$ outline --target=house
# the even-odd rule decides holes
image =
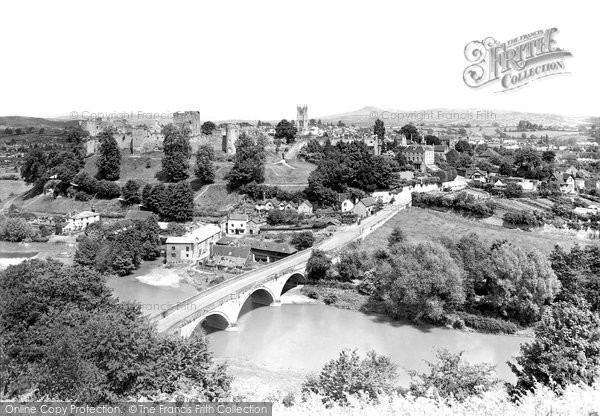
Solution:
[[[254,217],[248,221],[247,226],[248,233],[252,235],[255,234],[259,234],[260,232],[260,227],[264,225],[266,225],[266,220],[262,218]]]
[[[482,183],[486,183],[488,175],[486,171],[481,170],[477,168],[467,168],[465,172],[465,177],[467,180],[480,182]]]
[[[210,257],[206,264],[207,266],[211,266],[219,268],[243,268],[248,266],[251,258],[250,254],[251,252],[251,248],[247,246],[237,247],[239,246],[219,245],[213,245],[211,249]]]
[[[376,205],[376,200],[372,197],[368,197],[360,200],[354,207],[352,211],[355,214],[359,217],[362,218],[372,215],[374,209]]]
[[[298,205],[293,202],[284,202],[283,209],[285,211],[290,211],[297,212],[298,208]]]
[[[272,199],[258,202],[255,206],[256,211],[269,211],[276,208],[279,209],[280,202],[276,199],[274,198]]]
[[[223,245],[236,246],[238,242],[238,238],[226,236],[223,236],[223,237],[216,241],[215,244],[218,245]]]
[[[561,193],[568,194],[576,194],[575,186],[575,182],[572,176],[568,173],[564,173],[554,172],[547,180],[548,184],[552,184],[558,187]]]
[[[427,145],[410,145],[402,150],[403,155],[405,156],[408,163],[412,164],[415,169],[424,172],[428,166],[434,165],[434,147]]]
[[[85,229],[89,224],[100,221],[100,216],[98,213],[91,211],[81,211],[83,212],[70,216],[67,220],[67,224],[63,228],[64,231],[77,231]]]
[[[239,246],[250,247],[251,250],[252,260],[256,262],[265,262],[269,263],[277,261],[297,252],[295,248],[289,244],[245,238],[239,239]]]
[[[338,201],[340,208],[341,212],[349,212],[353,209],[355,204],[354,204],[348,196],[344,194],[338,194]]]
[[[304,214],[308,215],[312,215],[313,213],[313,205],[307,200],[303,200],[298,206],[298,212]]]
[[[210,252],[210,248],[221,238],[221,228],[213,224],[206,224],[182,236],[174,237],[168,237],[166,240],[166,263],[195,262],[208,256]]]
[[[228,216],[226,221],[226,225],[225,232],[228,234],[246,234],[247,232],[248,215],[244,213],[233,213]]]

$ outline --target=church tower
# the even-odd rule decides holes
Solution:
[[[297,114],[296,125],[298,132],[299,133],[308,132],[309,127],[309,123],[307,106],[306,104],[304,105],[297,105]]]

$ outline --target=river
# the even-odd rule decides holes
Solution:
[[[428,368],[423,360],[434,360],[435,348],[445,348],[453,352],[465,351],[465,358],[472,363],[485,362],[494,364],[499,377],[507,381],[515,380],[506,362],[518,353],[520,344],[526,338],[504,335],[482,334],[438,327],[422,328],[392,320],[382,315],[370,315],[319,304],[284,304],[280,307],[261,307],[250,311],[238,318],[238,331],[217,331],[209,334],[210,346],[217,358],[246,361],[271,369],[311,371],[318,371],[326,361],[336,357],[343,348],[357,349],[362,355],[373,348],[377,353],[389,356],[400,366],[399,383],[406,385],[409,379],[405,369],[423,370]]]

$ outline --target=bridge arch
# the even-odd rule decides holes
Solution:
[[[191,335],[204,328],[208,332],[213,332],[217,330],[225,330],[231,326],[231,321],[229,317],[224,313],[220,311],[216,310],[208,313],[197,320],[193,328],[190,332]]]
[[[299,285],[302,285],[308,283],[308,280],[304,274],[300,272],[297,272],[290,275],[285,281],[282,287],[281,291],[280,296]]]
[[[253,308],[253,305],[268,306],[272,304],[280,298],[276,297],[270,288],[264,286],[260,286],[248,292],[241,300],[239,304],[239,309],[237,317],[239,317]],[[252,302],[249,305],[248,301]]]

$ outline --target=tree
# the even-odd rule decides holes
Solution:
[[[212,161],[214,158],[214,151],[211,145],[203,145],[198,148],[196,155],[195,176],[204,184],[213,183],[215,175],[214,168]]]
[[[464,140],[459,140],[455,145],[455,150],[461,153],[466,153],[470,154],[472,152],[472,148],[468,141]]]
[[[386,132],[383,120],[377,119],[374,124],[373,131],[377,138],[378,143],[382,153],[386,150],[384,148],[385,144],[385,132]]]
[[[314,393],[320,395],[325,403],[335,402],[341,405],[348,404],[348,396],[366,395],[369,400],[377,400],[378,395],[389,394],[394,390],[397,377],[397,367],[389,357],[378,355],[373,351],[368,352],[366,357],[361,361],[356,351],[343,350],[337,360],[332,360],[325,364],[319,374],[308,377],[301,388],[304,393]]]
[[[11,242],[20,242],[31,238],[35,235],[32,228],[25,219],[21,218],[8,218],[2,228],[1,232],[1,236],[3,240]]]
[[[408,141],[409,140],[410,140],[417,143],[421,143],[422,138],[418,130],[414,125],[409,123],[405,125],[400,129],[400,133],[404,135]]]
[[[253,182],[260,183],[264,182],[264,169],[266,157],[264,144],[259,140],[254,140],[243,132],[236,142],[236,152],[234,160],[234,164],[227,176],[228,180],[228,185],[230,189],[237,189],[242,186]]]
[[[48,173],[47,156],[44,151],[36,147],[32,147],[26,154],[20,169],[21,176],[27,184],[36,184],[36,186],[42,186],[47,181],[49,177]]]
[[[324,251],[316,249],[312,251],[311,256],[308,261],[306,267],[307,278],[310,280],[314,280],[316,281],[324,279],[331,268],[332,264],[331,260]]]
[[[394,227],[389,237],[388,238],[388,246],[392,246],[398,243],[402,243],[406,242],[406,235],[404,231],[400,228],[398,227]]]
[[[499,167],[499,173],[504,176],[511,176],[512,174],[512,166],[509,162],[505,161],[502,161]]]
[[[600,364],[600,319],[597,314],[590,311],[587,302],[581,299],[574,299],[573,303],[567,302],[560,302],[556,303],[546,310],[542,319],[534,329],[535,337],[530,343],[521,344],[521,354],[516,359],[516,363],[512,362],[508,363],[518,380],[513,391],[523,393],[532,390],[536,382],[549,387],[554,390],[561,390],[572,384],[583,383],[591,385],[599,374]]]
[[[429,368],[429,373],[410,370],[409,374],[411,378],[410,393],[417,397],[428,397],[432,395],[447,399],[453,398],[461,402],[473,396],[479,396],[495,387],[500,381],[495,375],[495,367],[486,363],[471,365],[462,358],[463,352],[454,354],[445,349],[437,349],[436,354],[437,362],[426,361]]]
[[[205,135],[211,135],[213,132],[217,127],[212,121],[205,121],[201,126],[201,133]]]
[[[543,152],[541,157],[544,162],[548,163],[552,163],[555,161],[556,157],[556,153],[550,150],[549,150]]]
[[[203,400],[213,400],[227,396],[231,380],[224,366],[213,364],[206,340],[202,334],[186,340],[180,338],[158,334],[136,304],[119,302],[112,297],[103,275],[88,267],[66,266],[56,261],[43,261],[35,259],[10,267],[0,273],[0,303],[2,307],[0,318],[2,371],[0,380],[3,397],[16,398],[27,392],[34,401],[49,397],[61,400],[71,400],[95,404],[111,402],[144,395],[174,394],[183,384],[198,392]]]
[[[97,161],[98,173],[99,178],[113,181],[119,179],[120,175],[121,155],[117,142],[113,136],[112,132],[109,130],[105,130],[98,136],[100,141],[99,156]]]
[[[299,251],[304,250],[308,248],[313,246],[315,239],[312,232],[308,231],[304,231],[299,233],[294,234],[294,237],[289,242]]]
[[[441,141],[437,136],[433,135],[427,135],[424,137],[426,145],[441,145]]]
[[[190,130],[186,127],[180,128],[172,124],[170,124],[162,128],[162,133],[164,137],[163,144],[163,151],[165,155],[172,155],[176,153],[182,153],[186,159],[187,158],[191,157],[191,147],[189,141]]]
[[[9,128],[11,127],[6,127],[4,131],[4,134],[8,135],[12,135],[13,133],[13,129]]]
[[[521,185],[513,182],[509,182],[504,190],[504,195],[508,198],[520,198],[522,195],[523,190]]]
[[[385,307],[392,316],[419,321],[442,322],[447,314],[452,312],[463,304],[465,297],[463,286],[462,272],[447,250],[442,245],[435,243],[406,244],[395,244],[392,248],[392,253],[387,265],[380,265],[376,273],[380,278],[380,295],[383,299]]]
[[[189,175],[189,168],[188,159],[183,152],[174,152],[166,155],[162,159],[162,171],[167,177],[170,182],[179,182],[188,179]]]
[[[136,181],[130,178],[126,183],[122,190],[122,197],[125,203],[129,205],[135,204],[139,204],[141,202],[140,189],[140,184]]]
[[[531,171],[535,169],[540,166],[542,160],[539,152],[534,149],[530,148],[522,148],[516,150],[514,158],[515,164],[526,168]]]
[[[194,194],[189,182],[182,181],[175,184],[171,184],[166,190],[166,196],[163,203],[163,208],[160,209],[161,215],[170,221],[188,221],[192,220],[194,211]]]
[[[274,138],[277,139],[285,140],[286,144],[294,143],[297,132],[297,128],[290,122],[283,118],[275,127],[275,133]]]

